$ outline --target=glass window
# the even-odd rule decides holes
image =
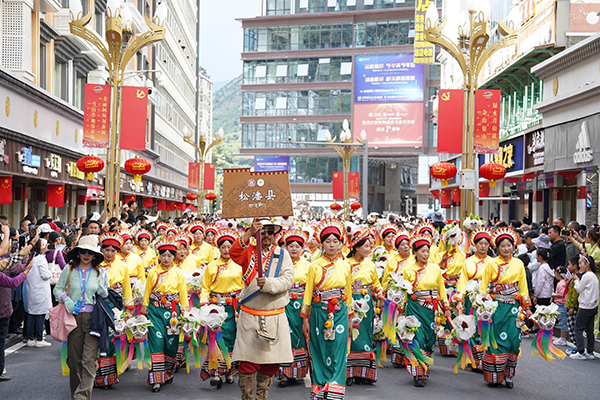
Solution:
[[[291,115],[298,115],[298,92],[294,91],[289,91],[287,95],[287,110],[290,116]]]
[[[275,147],[276,136],[277,132],[277,126],[274,124],[267,124],[267,130],[266,134],[265,143],[267,148],[271,148]]]
[[[258,65],[256,68],[256,78],[266,78],[267,72],[267,66],[266,64],[264,65]],[[264,61],[263,62],[264,64]]]
[[[264,97],[264,93],[257,93],[257,96],[255,102],[255,110],[265,110],[266,106],[266,98]],[[260,96],[262,97],[257,97]]]
[[[300,26],[299,29],[299,49],[302,50],[309,49],[310,47],[310,26],[306,25],[307,26]]]
[[[332,90],[330,94],[330,114],[339,114],[341,111],[341,91],[339,90]]]
[[[320,46],[320,26],[318,25],[311,25],[310,28],[310,49],[318,49]]]
[[[311,59],[309,60],[308,81],[312,82],[316,81],[317,73],[318,71],[319,59]]]
[[[353,25],[350,23],[344,23],[343,25],[342,42],[342,47],[347,48],[352,47],[353,33]],[[364,38],[364,30],[363,32],[363,40]],[[360,47],[362,46],[358,46],[356,47]]]
[[[328,173],[328,157],[318,157],[317,160],[317,173],[316,177],[319,183],[320,182],[324,182]]]
[[[440,79],[441,69],[441,65],[439,64],[433,64],[431,65],[430,66],[430,79],[435,80],[436,80]]]
[[[268,38],[267,51],[276,51],[277,49],[277,32],[278,28],[276,27],[269,27],[268,30]]]
[[[299,92],[298,93],[298,115],[308,115],[308,91],[301,91]]]
[[[267,62],[267,73],[266,71],[267,77],[267,84],[271,84],[276,82],[277,61],[273,60]]]
[[[342,91],[342,95],[341,112],[343,114],[350,114],[352,97],[351,96],[351,91],[349,90],[345,90],[347,91]]]
[[[242,147],[245,148],[254,148],[254,142],[253,140],[255,135],[254,134],[254,125],[243,125],[242,138]]]
[[[356,25],[355,23],[354,36],[354,43],[355,47],[364,47],[366,43],[365,34],[366,36],[366,24],[364,23],[357,23]]]
[[[381,21],[377,23],[377,46],[386,46],[387,44],[387,21]]]
[[[299,77],[307,77],[309,72],[309,66],[308,62],[304,63],[300,63],[298,66],[297,75]]]
[[[333,81],[341,81],[340,69],[341,67],[341,58],[331,58],[331,73],[330,80]]]
[[[254,115],[255,103],[255,93],[253,92],[244,92],[243,95],[243,115],[246,116],[250,116]]]
[[[258,41],[257,28],[249,28],[245,30],[245,51],[248,52],[252,52],[257,51],[258,47]]]
[[[287,76],[287,72],[288,66],[286,61],[284,60],[280,60],[278,64],[277,63],[276,76],[278,78],[286,78]]]
[[[400,21],[399,30],[399,44],[402,45],[408,44],[409,40],[408,41],[409,27],[409,21]]]
[[[330,103],[330,92],[328,91],[320,91],[319,90],[318,95],[319,101],[318,99],[319,106],[318,104],[319,110],[319,115],[324,115],[331,114]]]
[[[331,26],[329,25],[321,25],[321,27],[320,48],[324,49],[329,48],[330,48],[331,39],[330,34],[331,30]]]
[[[279,27],[278,32],[278,36],[277,49],[280,51],[285,50],[289,50],[289,28],[286,26],[282,27]]]
[[[312,91],[309,91],[309,99],[308,106],[309,110],[308,115],[318,115],[318,93],[314,91],[310,90]]]
[[[255,147],[258,148],[264,148],[265,146],[266,136],[265,138],[266,132],[265,130],[266,128],[265,124],[256,124],[256,134],[255,136],[256,140]]]
[[[276,113],[275,105],[276,99],[276,93],[274,92],[267,92],[266,95],[266,115],[269,116],[274,116]]]
[[[388,24],[388,45],[392,46],[397,45],[399,45],[399,21],[389,21]]]
[[[350,61],[344,61],[346,62],[341,62],[341,67],[340,74],[343,75],[351,75],[352,71],[352,62]]]
[[[318,81],[329,81],[330,71],[331,68],[330,63],[330,59],[328,58],[321,58],[320,60],[319,58],[318,73]]]
[[[291,26],[290,29],[290,50],[298,50],[299,48],[299,33],[300,27],[298,26]]]
[[[309,182],[314,178],[316,178],[317,172],[317,157],[307,157],[307,163],[306,181]]]
[[[259,28],[258,29],[258,38],[257,51],[262,52],[267,51],[268,35],[268,29],[265,27],[261,27]]]
[[[370,22],[366,24],[366,47],[375,46],[377,42],[377,23],[375,22]]]
[[[333,24],[331,27],[331,47],[334,48],[338,48],[342,46],[342,25],[340,24]]]
[[[276,109],[285,111],[287,108],[287,93],[285,92],[279,92],[277,93],[276,104]],[[281,115],[285,115],[285,112],[284,114]]]
[[[288,82],[293,83],[298,82],[298,77],[297,79],[298,71],[298,60],[296,59],[290,59],[288,62],[288,78],[289,76]]]

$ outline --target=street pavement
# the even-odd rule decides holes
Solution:
[[[415,388],[412,384],[412,379],[404,369],[393,369],[387,361],[384,368],[378,370],[378,382],[373,385],[353,385],[347,389],[346,399],[366,400],[401,399],[401,398],[458,400],[507,398],[532,399],[587,399],[598,398],[600,359],[594,360],[577,361],[567,358],[549,363],[540,357],[535,357],[530,354],[531,339],[523,339],[522,356],[518,363],[514,389],[488,387],[480,373],[460,370],[456,375],[452,371],[456,359],[435,354],[435,361],[425,388]],[[19,344],[7,349],[6,364],[7,374],[12,377],[11,381],[0,383],[0,398],[5,399],[28,399],[61,400],[70,398],[68,378],[61,375],[60,358],[60,345],[47,337],[53,344],[48,348],[28,348]],[[211,399],[240,399],[240,392],[237,384],[224,385],[219,391],[200,379],[198,370],[192,369],[188,375],[184,370],[176,374],[173,384],[164,386],[160,393],[152,393],[146,383],[147,371],[133,369],[120,376],[120,383],[109,390],[94,389],[94,399]],[[271,400],[305,400],[310,398],[310,390],[304,382],[284,388],[278,387],[276,381],[268,395]]]

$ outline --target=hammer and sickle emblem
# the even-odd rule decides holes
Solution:
[[[449,101],[450,99],[450,93],[448,92],[446,92],[441,95],[441,99],[444,101]]]
[[[140,98],[144,98],[146,97],[146,93],[142,90],[140,90],[138,89],[136,93],[136,97],[142,99]]]

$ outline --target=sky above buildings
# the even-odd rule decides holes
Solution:
[[[243,48],[243,31],[240,23],[235,19],[259,16],[261,12],[261,0],[200,0],[201,13],[200,34],[200,63],[207,71],[213,82],[219,82],[231,80],[242,73],[241,53]]]

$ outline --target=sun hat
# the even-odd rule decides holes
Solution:
[[[68,252],[66,256],[67,262],[70,262],[74,260],[78,254],[79,250],[85,249],[94,252],[94,258],[100,263],[104,260],[104,256],[99,249],[99,244],[98,235],[86,235],[88,236],[81,237],[77,245],[73,249]]]

